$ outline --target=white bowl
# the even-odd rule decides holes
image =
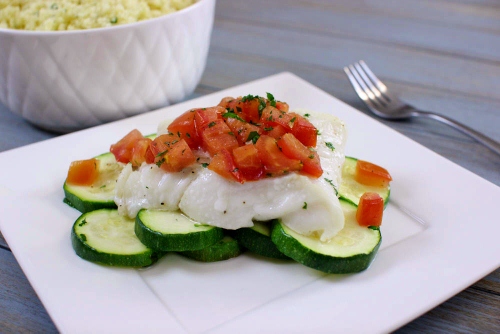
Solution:
[[[0,102],[13,112],[39,127],[56,132],[68,132],[124,118],[178,102],[193,92],[199,82],[206,64],[214,16],[215,0],[201,0],[187,8],[158,18],[107,28],[72,31],[40,32],[6,29],[0,29]]]

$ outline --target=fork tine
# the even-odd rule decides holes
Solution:
[[[377,109],[379,107],[374,94],[368,88],[357,72],[353,65],[349,65],[348,67],[344,67],[344,70],[348,77],[357,94],[369,108],[373,109]]]
[[[359,60],[359,64],[363,69],[364,71],[371,80],[377,87],[379,91],[387,96],[388,94],[388,90],[381,80],[377,79],[379,78],[374,74],[363,60]]]
[[[378,99],[377,102],[379,102],[384,105],[391,101],[390,100],[390,99],[383,95],[380,90],[376,87],[374,82],[369,77],[368,73],[366,73],[364,69],[360,64],[365,62],[361,61],[359,62],[354,64],[354,66],[363,80],[376,97]]]

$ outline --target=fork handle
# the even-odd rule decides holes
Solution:
[[[465,134],[471,137],[491,150],[499,155],[500,155],[500,143],[487,136],[486,136],[463,124],[449,118],[445,116],[429,112],[424,111],[414,110],[412,114],[413,116],[417,116],[429,118],[436,120],[448,125]]]

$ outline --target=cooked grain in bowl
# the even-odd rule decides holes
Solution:
[[[157,17],[183,9],[193,4],[196,0],[75,0],[0,0],[0,28],[27,30],[54,31],[59,30],[76,30],[107,27],[140,21]]]

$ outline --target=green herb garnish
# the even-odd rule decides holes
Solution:
[[[252,141],[253,144],[255,144],[260,137],[260,135],[255,131],[251,131],[248,136],[248,137],[246,141]]]
[[[325,145],[330,149],[333,151],[335,151],[335,148],[331,142],[326,142]]]

